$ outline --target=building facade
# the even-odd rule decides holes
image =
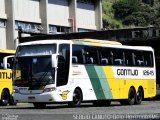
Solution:
[[[18,34],[18,28],[20,28],[26,31],[37,32],[48,33],[53,34],[62,33],[90,31],[101,30],[102,26],[102,4],[101,0],[0,0],[0,48],[5,49],[15,49],[15,42],[17,38]]]

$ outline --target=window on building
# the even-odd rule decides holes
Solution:
[[[68,33],[72,30],[71,29],[70,27],[63,26],[49,25],[49,33]]]
[[[96,30],[87,29],[79,28],[78,28],[78,32],[92,32]]]
[[[77,0],[77,3],[81,3],[90,4],[94,4],[94,0]]]
[[[0,27],[6,27],[6,20],[2,19],[0,19]]]
[[[27,22],[17,21],[15,23],[15,29],[19,29],[20,28],[25,31],[34,32],[40,32],[43,28],[39,25],[41,24]]]

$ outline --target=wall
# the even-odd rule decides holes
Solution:
[[[89,29],[87,28],[92,29],[96,29],[95,16],[95,6],[94,4],[82,3],[78,2],[77,5],[77,20],[76,18],[77,22],[77,27],[80,28],[84,28]]]
[[[5,49],[6,47],[6,31],[5,27],[0,27],[0,49]]]
[[[40,7],[39,3],[40,1],[38,0],[14,0],[14,9],[15,13],[13,14],[15,14],[15,18],[16,20],[25,21],[32,22],[36,22],[40,23],[41,22],[40,15],[40,9],[39,11]]]
[[[48,0],[48,9],[47,7],[48,11],[48,18],[49,24],[56,25],[65,26],[69,26],[68,17],[69,19],[69,5],[68,0]]]

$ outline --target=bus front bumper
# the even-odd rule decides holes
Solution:
[[[56,101],[55,97],[54,92],[45,92],[47,93],[33,94],[28,94],[14,93],[13,94],[14,101],[18,102],[27,103],[42,102],[50,103],[51,102],[60,101],[57,99]]]

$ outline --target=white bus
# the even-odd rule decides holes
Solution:
[[[14,90],[13,97],[16,102],[20,102],[33,103],[34,107],[39,108],[43,108],[49,103],[68,103],[69,106],[76,107],[81,105],[81,102],[93,102],[94,105],[109,105],[113,99],[114,100],[120,101],[121,104],[127,104],[131,105],[136,104],[140,104],[143,98],[150,98],[156,96],[156,74],[155,65],[154,50],[150,47],[125,46],[117,42],[112,41],[108,41],[89,39],[76,39],[74,40],[45,40],[29,42],[19,44],[16,52],[13,75],[14,84]]]

